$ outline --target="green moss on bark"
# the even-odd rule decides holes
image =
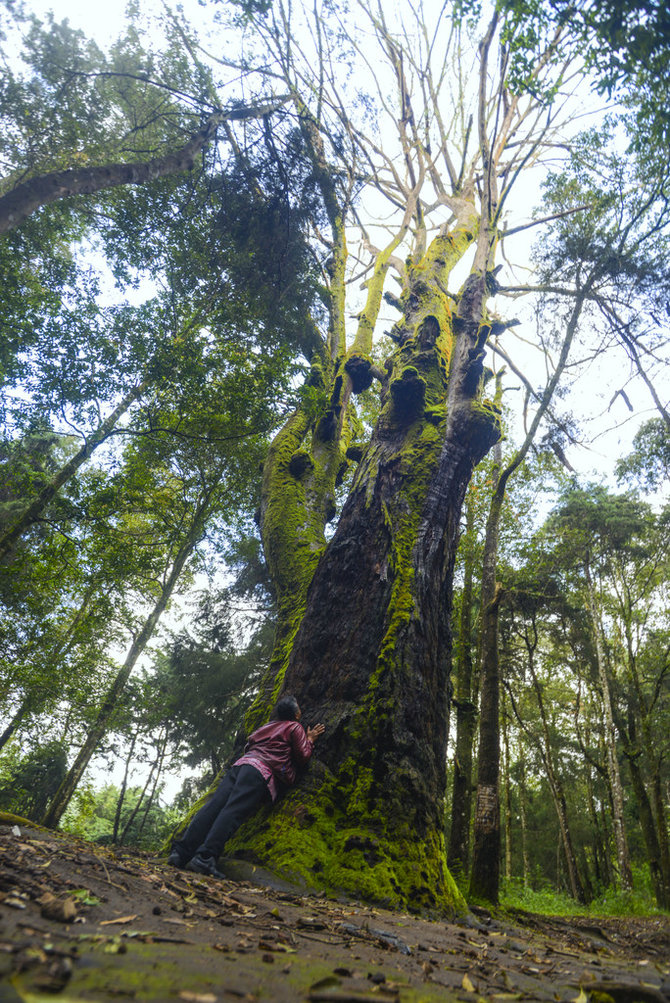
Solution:
[[[367,794],[372,786],[372,776],[353,761],[349,764],[349,775],[356,774],[354,786],[348,797],[340,780],[348,775],[346,765],[338,779],[329,775],[319,763],[304,786],[293,791],[274,809],[266,810],[248,823],[226,847],[226,854],[244,857],[301,886],[321,889],[335,895],[340,893],[390,907],[452,915],[466,911],[466,904],[444,863],[445,853],[441,834],[434,834],[424,841],[419,840],[411,827],[399,820],[392,831],[383,807],[371,814]]]

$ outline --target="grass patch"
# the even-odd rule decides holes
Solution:
[[[513,879],[504,885],[501,893],[500,904],[503,909],[517,909],[544,915],[567,916],[647,916],[670,915],[667,911],[662,910],[657,907],[652,891],[647,868],[638,867],[634,869],[634,888],[629,892],[608,888],[587,905],[582,905],[566,893],[547,887],[539,889],[524,888],[520,879]]]

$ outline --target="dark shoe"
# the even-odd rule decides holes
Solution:
[[[172,850],[169,855],[167,859],[167,865],[178,868],[182,868],[186,865],[184,860],[177,850]]]
[[[204,857],[196,853],[186,865],[186,869],[195,873],[218,878],[224,878],[224,874],[216,868],[214,857]]]

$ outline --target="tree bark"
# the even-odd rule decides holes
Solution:
[[[28,695],[21,703],[0,736],[0,750],[4,747],[16,731],[30,708],[30,698]]]
[[[225,120],[241,119],[266,115],[285,103],[288,98],[279,98],[268,104],[246,107],[240,106],[229,111],[218,111],[209,116],[204,126],[184,145],[173,153],[146,162],[118,163],[53,172],[35,177],[19,185],[0,198],[0,234],[15,228],[36,210],[68,196],[93,194],[111,188],[129,184],[143,184],[170,175],[192,169],[198,155],[208,142],[215,136],[218,125]]]
[[[531,881],[529,857],[528,852],[527,819],[526,801],[527,797],[526,782],[525,762],[523,746],[523,740],[520,744],[519,773],[519,797],[522,851],[523,869],[523,885],[524,889],[529,888]]]

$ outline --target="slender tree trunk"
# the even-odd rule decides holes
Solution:
[[[571,894],[577,901],[584,903],[586,898],[580,876],[568,818],[567,807],[563,786],[554,764],[551,741],[541,687],[535,670],[534,653],[537,642],[537,634],[532,639],[526,631],[525,638],[528,656],[528,666],[537,701],[542,729],[542,740],[531,734],[521,718],[516,703],[512,701],[517,718],[528,734],[534,741],[542,758],[557,817],[561,845],[567,868]]]
[[[142,382],[131,390],[121,401],[114,410],[89,437],[79,451],[65,464],[27,507],[10,529],[0,536],[0,561],[8,554],[27,530],[41,515],[63,486],[90,457],[95,450],[110,437],[121,417],[146,389],[146,383]]]
[[[581,878],[587,904],[591,902],[595,896],[594,888],[591,878],[589,859],[585,845],[580,846],[580,862],[579,871]]]
[[[601,888],[604,888],[607,883],[605,857],[606,853],[604,843],[601,836],[600,827],[594,794],[592,773],[590,768],[587,768],[587,793],[593,836],[593,847],[594,867],[595,877]]]
[[[139,839],[143,832],[146,824],[149,812],[155,800],[159,782],[161,776],[168,743],[168,731],[166,727],[160,748],[157,762],[157,766],[151,791],[148,798],[138,830],[137,838]]]
[[[525,761],[524,757],[523,740],[520,738],[519,782],[519,796],[522,850],[523,870],[523,885],[525,890],[530,887],[530,867],[528,851],[527,824],[527,817],[526,798],[527,800]]]
[[[510,755],[508,729],[508,720],[504,705],[504,694],[503,696],[502,732],[503,740],[504,764],[504,788],[505,792],[504,805],[505,856],[505,879],[508,885],[512,877],[512,820],[510,780]]]
[[[642,753],[637,741],[637,714],[629,701],[628,728],[621,715],[612,710],[616,727],[622,739],[624,756],[628,764],[642,832],[657,904],[661,908],[669,908],[668,903],[662,857],[662,853],[658,827],[645,781],[641,764]]]
[[[106,695],[93,725],[89,732],[79,753],[55,795],[43,819],[43,824],[53,828],[57,826],[95,750],[107,731],[112,717],[131,673],[152,635],[161,616],[167,605],[185,564],[201,536],[206,507],[206,501],[196,513],[191,531],[186,540],[178,551],[158,599],[133,643],[124,662]]]
[[[135,804],[127,820],[120,837],[119,845],[123,845],[127,835],[144,802],[148,790],[153,779],[158,762],[158,754],[154,761],[153,761],[140,795]]]
[[[456,735],[450,833],[447,862],[450,871],[458,879],[466,874],[469,867],[470,833],[472,806],[472,774],[476,719],[476,709],[473,692],[472,624],[474,557],[475,515],[474,503],[466,498],[466,524],[463,542],[464,579],[460,611],[457,665],[456,698]]]
[[[498,609],[501,595],[500,586],[496,581],[498,537],[504,493],[498,491],[501,456],[500,445],[495,445],[494,492],[487,522],[484,550],[481,596],[482,618],[481,641],[481,691],[477,791],[475,808],[473,858],[470,882],[470,896],[497,904],[499,893],[501,840],[500,823],[499,775],[500,750],[499,739],[499,712],[500,698],[498,632]]]
[[[25,697],[8,723],[0,736],[0,750],[4,747],[11,738],[19,726],[26,715],[30,707],[30,697]]]
[[[112,844],[117,844],[120,821],[123,803],[124,802],[131,761],[133,756],[137,738],[137,732],[134,731],[129,751],[126,757],[124,773],[120,792],[116,807],[113,827],[112,840]]]
[[[652,796],[657,828],[663,886],[663,908],[670,911],[670,843],[666,816],[668,797],[664,798],[659,758],[656,763],[656,768],[652,778]]]
[[[522,445],[506,468],[494,476],[494,489],[487,522],[482,579],[482,632],[480,730],[477,791],[477,803],[475,808],[474,843],[470,893],[497,905],[499,890],[500,819],[499,790],[499,692],[498,619],[500,597],[496,580],[496,568],[500,521],[507,484],[527,455],[541,421],[550,405],[554,393],[566,366],[583,307],[593,281],[592,277],[585,284],[575,299],[566,329],[560,354],[553,374],[547,385]],[[497,397],[502,393],[498,384]]]
[[[629,763],[651,870],[657,902],[660,908],[670,909],[670,849],[664,804],[661,791],[661,767],[664,754],[662,745],[659,751],[655,733],[652,708],[655,697],[649,698],[639,676],[633,627],[636,617],[631,591],[628,587],[622,563],[615,554],[614,566],[618,586],[617,590],[625,636],[625,646],[621,645],[631,689],[628,701],[628,728],[620,715],[614,715],[616,727],[624,741],[624,753]],[[656,682],[656,694],[663,677],[663,671]],[[647,779],[643,768],[646,763]]]
[[[532,660],[531,659],[530,669],[541,718],[543,733],[543,739],[542,756],[554,802],[565,859],[567,867],[571,893],[574,898],[581,903],[585,903],[586,898],[580,876],[570,828],[568,818],[566,800],[562,782],[555,768],[551,742],[542,693]]]
[[[624,819],[623,792],[616,748],[616,739],[609,682],[605,660],[599,612],[594,584],[592,579],[588,553],[584,562],[588,605],[594,633],[598,672],[602,695],[607,760],[612,799],[613,816],[612,817],[618,866],[619,878],[622,888],[627,891],[632,889],[632,876],[629,852]]]
[[[635,752],[623,750],[628,762],[634,794],[638,809],[640,825],[643,834],[654,892],[658,907],[669,909],[670,905],[666,902],[663,872],[658,834],[651,806],[637,756]]]

